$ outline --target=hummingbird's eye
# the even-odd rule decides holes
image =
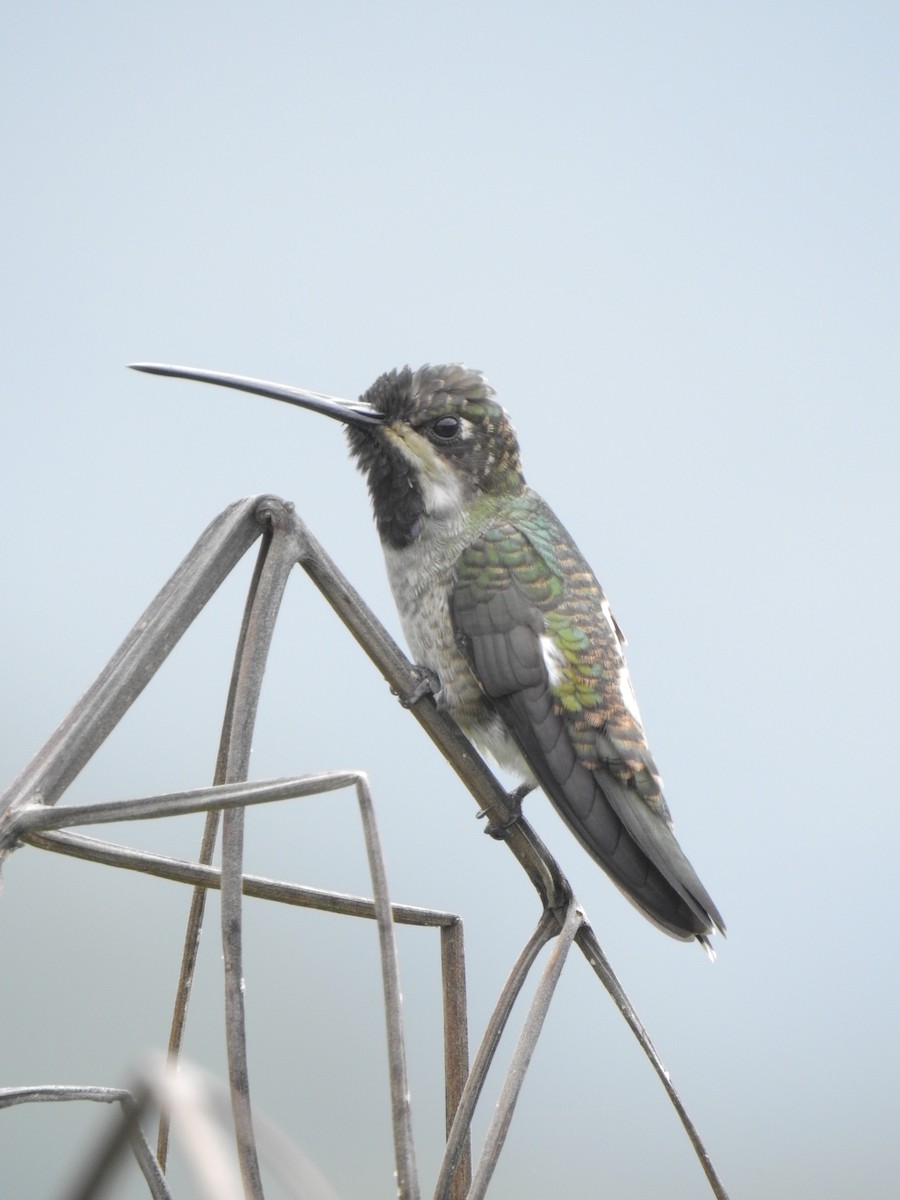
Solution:
[[[460,420],[457,416],[448,415],[439,418],[432,423],[431,427],[431,431],[438,440],[443,441],[447,441],[451,440],[459,433],[460,425]]]

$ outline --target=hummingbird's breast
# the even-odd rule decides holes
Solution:
[[[417,664],[427,667],[439,676],[442,688],[441,703],[452,711],[469,708],[483,702],[481,690],[457,644],[450,613],[450,597],[455,578],[455,565],[470,539],[460,528],[442,530],[443,536],[436,536],[433,524],[429,522],[415,542],[405,547],[383,546],[389,580],[407,642]]]
[[[450,612],[450,600],[456,577],[456,565],[462,553],[484,530],[457,518],[446,522],[428,521],[416,541],[402,548],[383,543],[387,571],[404,634],[415,662],[435,673],[440,680],[441,690],[435,698],[438,705],[449,712],[464,732],[482,749],[490,753],[500,766],[523,779],[531,779],[532,774],[506,727],[484,695],[458,644]]]

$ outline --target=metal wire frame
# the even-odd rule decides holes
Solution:
[[[484,1196],[505,1137],[524,1075],[570,944],[576,943],[644,1050],[678,1114],[716,1198],[727,1200],[726,1192],[662,1062],[636,1012],[617,979],[560,868],[455,723],[421,692],[416,671],[296,514],[292,505],[270,495],[236,501],[213,521],[79,703],[0,799],[0,857],[22,843],[192,883],[194,888],[169,1046],[169,1062],[177,1059],[181,1045],[207,888],[220,887],[225,978],[226,1035],[231,1103],[244,1196],[262,1200],[258,1135],[250,1105],[241,968],[241,896],[245,894],[375,918],[378,925],[385,998],[398,1196],[418,1200],[419,1190],[410,1124],[393,921],[434,924],[442,929],[448,1141],[434,1200]],[[259,693],[278,609],[290,571],[299,562],[400,698],[408,697],[410,710],[456,771],[531,879],[543,906],[537,929],[512,969],[469,1073],[461,922],[453,915],[391,905],[366,776],[350,772],[249,784],[245,782]],[[249,592],[235,658],[213,787],[163,797],[53,809],[63,792],[117,724],[236,563],[259,536],[263,540]],[[247,876],[242,871],[243,806],[348,786],[356,788],[373,883],[373,901]],[[199,811],[209,813],[197,863],[186,863],[55,830],[67,825],[145,818]],[[508,1015],[539,949],[554,936],[558,941],[537,987],[474,1177],[470,1176],[469,1129],[472,1115]],[[168,1128],[165,1103],[156,1158],[161,1179],[165,1164]],[[222,811],[221,872],[210,866]],[[136,1121],[137,1104],[130,1104],[125,1125]]]

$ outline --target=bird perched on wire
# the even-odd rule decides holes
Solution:
[[[527,783],[538,782],[585,849],[647,918],[670,935],[709,946],[709,935],[725,929],[721,915],[676,840],[657,768],[650,752],[623,653],[624,640],[599,583],[569,534],[543,499],[526,485],[515,430],[483,375],[460,364],[393,370],[381,376],[357,402],[209,370],[136,363],[136,369],[223,385],[284,400],[340,420],[346,427],[351,453],[367,481],[393,593],[412,656],[434,682],[435,699],[478,746]]]

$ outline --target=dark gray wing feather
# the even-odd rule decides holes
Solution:
[[[546,608],[532,586],[522,586],[514,572],[495,565],[488,580],[465,567],[482,563],[484,547],[473,545],[469,562],[463,561],[450,605],[454,625],[472,671],[556,808],[584,847],[650,920],[677,938],[703,940],[716,928],[725,931],[721,916],[674,837],[652,759],[642,736],[624,747],[614,725],[605,725],[601,713],[594,713],[589,731],[564,707],[551,685],[543,639],[547,634]],[[620,656],[616,627],[604,617],[605,624]],[[527,555],[530,543],[522,536],[517,549]],[[595,638],[604,634],[603,627],[590,631]]]

